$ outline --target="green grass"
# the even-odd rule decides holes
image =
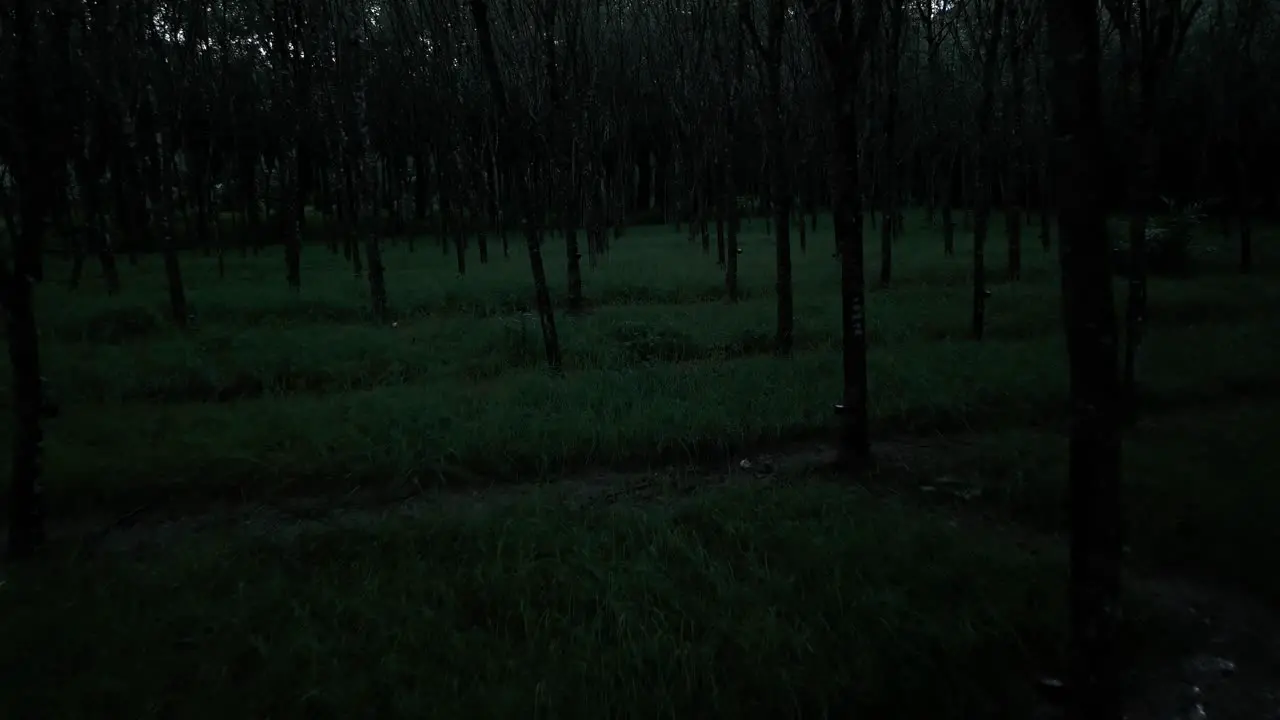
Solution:
[[[465,490],[540,481],[531,492],[452,493],[401,512],[346,512],[320,522],[222,520],[136,531],[152,541],[132,549],[96,551],[73,540],[55,543],[41,566],[11,569],[0,585],[0,635],[32,655],[1,654],[0,698],[11,698],[15,716],[187,717],[737,717],[758,711],[817,717],[1027,717],[1036,674],[1061,670],[1065,593],[1062,547],[1050,539],[1064,528],[1066,372],[1055,256],[1029,246],[1021,282],[994,282],[987,341],[968,339],[969,251],[963,238],[949,260],[934,233],[914,217],[894,260],[900,276],[869,296],[874,434],[909,449],[887,454],[865,488],[791,470],[767,483],[716,472],[749,455],[834,436],[831,406],[839,397],[838,267],[823,232],[796,259],[797,348],[793,358],[773,357],[772,250],[759,225],[747,226],[741,268],[743,302],[726,304],[716,263],[667,230],[634,227],[584,280],[592,311],[559,318],[566,373],[545,372],[523,251],[471,266],[464,278],[433,241],[386,249],[395,326],[369,323],[366,282],[321,248],[305,248],[302,293],[284,288],[281,252],[227,259],[224,279],[212,258],[182,257],[196,325],[183,334],[169,328],[159,259],[122,266],[124,293],[107,299],[92,266],[78,292],[48,282],[38,297],[46,371],[64,409],[47,427],[46,490],[54,520],[90,520],[146,507],[162,516],[198,511],[216,500],[275,502],[289,496],[399,495],[409,490]],[[1144,420],[1129,433],[1126,456],[1134,569],[1192,575],[1280,603],[1280,586],[1258,563],[1279,539],[1278,457],[1267,429],[1280,410],[1280,290],[1276,233],[1258,233],[1258,276],[1233,275],[1229,252],[1211,254],[1193,280],[1152,282],[1152,316],[1141,365]],[[580,487],[545,483],[581,471],[650,468],[685,489],[582,506]],[[1136,652],[1151,651],[1167,620],[1150,617],[1137,597],[1128,628]],[[563,294],[562,246],[546,248],[554,294]],[[712,469],[686,475],[679,467],[695,461]],[[50,261],[49,278],[64,277],[66,265]],[[989,272],[1004,277],[999,251]]]
[[[501,506],[455,503],[336,532],[309,534],[288,543],[209,537],[176,554],[62,564],[36,575],[14,574],[0,593],[6,646],[31,647],[35,655],[4,674],[22,716],[73,717],[88,711],[131,717],[340,717],[355,713],[383,717],[737,717],[756,712],[811,716],[1018,717],[1034,681],[1027,663],[1049,661],[1061,645],[1056,629],[1064,595],[1060,558],[1039,559],[992,536],[971,538],[938,517],[835,486],[802,488],[734,487],[663,505],[571,509],[549,493]]]
[[[1275,421],[1280,405],[1276,400],[1242,399],[1236,402],[1152,415],[1138,423],[1127,436],[1124,452],[1125,499],[1128,509],[1126,536],[1135,566],[1153,573],[1176,573],[1241,589],[1280,608],[1280,576],[1266,570],[1269,549],[1280,543],[1280,483],[1280,456],[1274,448]],[[948,479],[938,487],[952,491],[923,493],[956,511],[975,512],[1044,532],[1065,535],[1067,529],[1066,498],[1067,449],[1059,434],[1013,429],[963,437],[964,443],[950,450],[945,464],[914,480],[928,486],[941,476]]]

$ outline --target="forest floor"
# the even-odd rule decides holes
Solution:
[[[158,260],[124,268],[125,292],[107,299],[92,277],[75,293],[51,285],[40,297],[48,374],[64,406],[49,428],[47,485],[55,535],[42,561],[0,575],[0,705],[12,717],[340,717],[732,717],[762,710],[793,717],[1051,717],[1044,679],[1062,676],[1065,633],[1065,374],[1053,256],[1029,248],[1021,282],[994,283],[987,340],[967,339],[967,247],[946,259],[934,234],[916,218],[895,259],[901,277],[869,298],[876,469],[858,485],[833,470],[831,405],[839,396],[838,273],[824,232],[796,259],[797,349],[790,359],[772,357],[771,251],[761,227],[748,226],[742,258],[743,302],[724,304],[714,261],[673,233],[634,228],[585,280],[592,312],[560,319],[567,367],[563,377],[540,371],[536,328],[527,316],[523,258],[474,265],[461,277],[436,245],[388,248],[389,288],[400,315],[392,328],[366,322],[363,284],[326,252],[308,249],[301,296],[280,287],[277,257],[229,258],[224,279],[211,258],[184,258],[197,326],[184,334],[166,327]],[[1143,417],[1125,437],[1131,580],[1126,622],[1136,718],[1280,718],[1280,577],[1268,568],[1280,534],[1280,456],[1274,432],[1280,412],[1280,288],[1274,233],[1259,238],[1261,272],[1247,278],[1228,271],[1230,250],[1219,250],[1194,279],[1153,282],[1150,336],[1143,352]]]

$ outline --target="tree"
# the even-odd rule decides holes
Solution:
[[[355,182],[354,189],[359,199],[353,202],[354,226],[359,227],[361,218],[369,221],[365,243],[373,316],[384,323],[389,319],[390,314],[380,242],[376,219],[376,157],[371,152],[369,136],[365,48],[367,29],[365,22],[348,17],[343,49],[338,54],[340,61],[347,66],[345,79],[350,89],[350,112],[347,122],[343,124],[344,136],[343,146],[349,163],[354,167]]]
[[[883,196],[883,209],[881,231],[881,254],[880,283],[886,286],[890,283],[892,274],[893,242],[895,238],[899,218],[898,198],[900,154],[896,145],[901,84],[899,77],[906,12],[906,0],[887,0],[889,4],[889,30],[883,53],[883,85],[884,105],[882,113],[884,125],[883,150],[880,164]]]
[[[982,75],[977,120],[977,153],[974,181],[973,265],[972,330],[975,339],[982,340],[985,331],[987,290],[985,268],[985,250],[993,204],[993,187],[996,175],[995,148],[992,139],[992,120],[994,112],[996,88],[999,77],[999,53],[1005,15],[1006,0],[989,0],[970,0],[962,7],[967,14],[969,38],[979,56]]]
[[[1136,411],[1138,350],[1143,340],[1148,305],[1147,238],[1149,216],[1155,195],[1156,162],[1159,148],[1155,132],[1156,121],[1162,109],[1164,87],[1181,51],[1191,23],[1204,0],[1102,0],[1119,40],[1121,59],[1121,93],[1127,112],[1129,139],[1133,155],[1129,158],[1128,179],[1132,216],[1128,237],[1130,249],[1122,387],[1126,410],[1131,415]]]
[[[6,317],[12,381],[14,424],[10,479],[8,553],[17,560],[32,556],[44,541],[44,518],[40,488],[44,398],[34,300],[34,285],[43,278],[41,247],[54,196],[58,190],[52,168],[63,165],[67,158],[58,156],[66,141],[57,115],[50,111],[59,87],[39,80],[46,47],[66,46],[67,36],[57,37],[58,25],[66,33],[69,24],[53,23],[51,37],[44,37],[35,2],[16,0],[8,12],[11,18],[0,37],[11,43],[14,81],[17,96],[9,136],[0,141],[0,147],[9,150],[3,159],[10,166],[18,197],[18,213],[7,220],[13,247],[12,268],[7,259],[0,263],[0,298]]]
[[[859,85],[871,40],[879,28],[882,8],[880,0],[864,1],[857,12],[853,0],[802,0],[826,70],[826,101],[831,140],[828,160],[836,239],[841,265],[841,290],[843,399],[838,408],[842,419],[841,454],[845,465],[857,471],[870,460],[868,401],[865,271],[862,206],[859,169],[860,133]]]
[[[1070,717],[1074,720],[1120,720],[1123,716],[1118,640],[1122,554],[1120,484],[1120,440],[1117,399],[1117,331],[1104,206],[1101,193],[1104,158],[1097,7],[1094,3],[1071,0],[1047,0],[1050,47],[1053,63],[1051,82],[1052,118],[1056,149],[1054,181],[1059,213],[1064,318],[1070,373],[1071,428],[1069,445],[1070,585]]]
[[[501,126],[508,129],[508,136],[501,141],[510,159],[508,165],[517,175],[513,184],[517,203],[523,216],[526,243],[535,287],[535,296],[548,364],[555,370],[561,365],[560,350],[554,315],[541,252],[543,214],[534,198],[532,179],[533,163],[524,162],[522,145],[534,139],[534,133],[524,128],[527,121],[513,112],[497,58],[487,0],[469,0],[482,60]]]
[[[769,0],[765,35],[762,40],[753,17],[750,0],[739,0],[739,17],[744,30],[750,35],[757,58],[763,62],[766,75],[765,101],[761,109],[767,136],[772,210],[775,235],[777,312],[775,349],[780,354],[790,354],[794,343],[794,321],[790,227],[793,197],[788,181],[789,169],[786,162],[786,120],[784,116],[782,76],[784,53],[783,43],[786,29],[787,0]]]

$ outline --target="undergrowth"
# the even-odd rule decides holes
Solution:
[[[643,469],[697,462],[715,472],[790,441],[830,439],[840,379],[838,273],[825,232],[795,257],[797,332],[794,356],[773,356],[773,251],[759,224],[747,224],[740,261],[743,302],[727,304],[715,260],[662,229],[631,229],[585,278],[590,312],[560,319],[565,372],[546,372],[524,262],[496,258],[460,277],[433,242],[387,247],[388,284],[397,319],[384,327],[367,321],[367,284],[322,248],[306,248],[301,293],[283,288],[279,254],[227,259],[224,279],[212,258],[184,256],[193,327],[180,333],[167,323],[158,259],[122,266],[123,294],[106,299],[91,272],[77,293],[45,282],[39,298],[46,375],[63,402],[63,415],[47,424],[46,497],[55,520],[112,516],[146,506],[179,514],[218,499],[246,502],[362,491],[459,490],[397,512],[327,513],[315,525],[225,526],[122,552],[57,539],[39,565],[9,568],[0,580],[0,695],[11,717],[687,717],[1029,717],[1036,676],[1062,670],[1066,570],[1058,537],[1064,525],[1066,373],[1054,255],[1028,252],[1022,282],[993,284],[987,341],[968,339],[968,265],[943,256],[939,237],[914,218],[895,255],[900,277],[869,296],[871,409],[875,439],[938,445],[940,458],[901,456],[862,480],[792,475],[698,485],[693,492],[583,506],[553,484],[498,503],[498,485],[559,478],[582,468]],[[1148,572],[1185,571],[1280,602],[1280,589],[1255,560],[1276,544],[1276,460],[1268,423],[1280,395],[1275,276],[1235,277],[1209,265],[1189,279],[1152,282],[1150,327],[1140,363],[1142,421],[1126,435],[1133,565]],[[1138,596],[1126,608],[1130,649],[1170,648]],[[1260,268],[1274,267],[1274,243],[1258,242]],[[563,263],[550,263],[551,285],[563,292]]]

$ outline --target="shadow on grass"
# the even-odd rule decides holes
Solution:
[[[653,437],[648,444],[628,444],[615,450],[607,467],[601,469],[599,453],[589,445],[503,447],[500,455],[482,441],[468,448],[444,448],[438,453],[406,448],[407,455],[380,455],[344,461],[322,455],[283,454],[273,447],[233,449],[225,438],[210,438],[211,445],[199,456],[187,456],[179,468],[167,456],[152,463],[129,454],[92,460],[84,465],[64,456],[54,470],[59,481],[48,488],[47,495],[57,518],[99,517],[144,510],[149,514],[176,515],[197,511],[211,503],[242,504],[302,498],[359,494],[368,502],[388,502],[440,489],[478,489],[533,482],[572,473],[643,473],[660,468],[722,472],[750,454],[778,451],[830,440],[836,434],[833,420],[745,431],[731,437],[720,434],[692,435],[675,442]],[[878,436],[898,441],[933,442],[940,439],[1015,428],[1061,434],[1067,425],[1063,401],[1046,395],[1038,400],[1010,406],[1002,397],[971,400],[970,406],[886,408],[874,418]],[[1257,381],[1234,386],[1235,394],[1224,394],[1221,388],[1147,396],[1147,412],[1184,413],[1230,406],[1246,399],[1280,398],[1280,382]],[[1028,465],[995,463],[989,472],[1026,473]],[[966,459],[965,450],[957,450],[947,465]],[[1010,456],[1020,463],[1026,450],[1015,450]],[[342,453],[360,452],[358,447],[346,447]],[[1019,503],[1026,499],[1006,489]]]
[[[945,516],[836,486],[781,488],[754,484],[718,488],[675,502],[574,509],[549,491],[498,507],[480,502],[421,508],[416,514],[292,536],[213,534],[145,554],[47,558],[44,567],[12,571],[0,593],[0,614],[9,702],[16,715],[77,716],[95,712],[124,717],[336,717],[374,713],[381,717],[740,717],[761,714],[841,717],[1026,718],[1033,702],[1034,668],[1057,665],[1061,652],[1065,568],[1060,557],[1026,554],[997,533],[975,533],[952,526]]]
[[[62,386],[64,402],[231,402],[261,397],[358,391],[455,377],[461,382],[487,382],[544,365],[544,352],[536,317],[522,313],[488,320],[462,321],[430,320],[390,327],[318,325],[252,329],[218,326],[136,344],[89,348],[79,343],[56,343],[48,353],[48,372],[55,386]],[[561,319],[560,332],[565,368],[570,373],[628,369],[667,363],[691,363],[765,357],[776,351],[767,302],[731,307],[671,306],[626,310],[613,309],[593,316]],[[868,331],[872,357],[889,352],[928,352],[928,342],[972,342],[960,308],[949,307],[946,296],[910,296],[871,320]],[[1149,328],[1176,333],[1197,326],[1260,324],[1273,318],[1280,296],[1241,297],[1216,304],[1218,288],[1196,294],[1167,296],[1153,309]],[[1056,298],[1022,290],[993,308],[986,343],[1052,341],[1061,333],[1053,316]],[[807,305],[800,315],[794,346],[797,353],[840,350],[838,313],[828,309],[817,315]],[[125,313],[120,328],[155,328],[158,320],[145,321]]]
[[[1128,433],[1124,445],[1125,499],[1129,523],[1126,531],[1133,564],[1149,573],[1185,576],[1236,587],[1280,608],[1280,577],[1270,570],[1270,549],[1280,544],[1280,448],[1276,447],[1273,421],[1280,409],[1280,397],[1273,391],[1263,395],[1254,389],[1232,400],[1203,405],[1180,405],[1165,397],[1159,416],[1150,414]],[[937,474],[922,481],[935,489],[927,494],[956,509],[974,510],[1045,533],[1066,533],[1066,445],[1062,436],[1016,431],[974,437],[971,443],[957,451],[954,466],[942,471],[953,492],[938,492]]]

